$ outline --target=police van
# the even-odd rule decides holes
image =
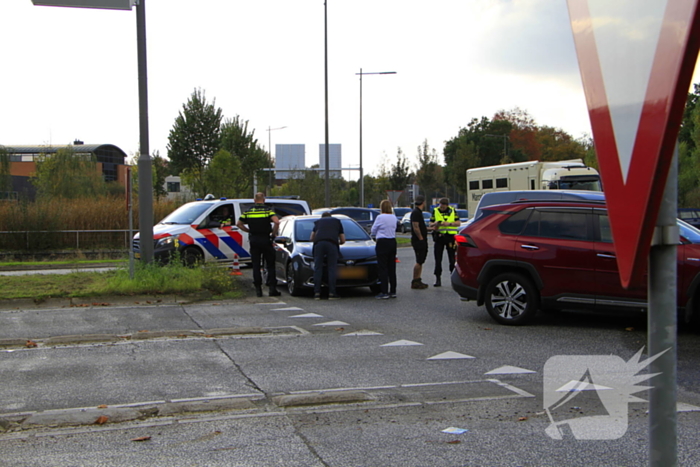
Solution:
[[[203,199],[182,205],[153,227],[154,259],[167,262],[176,251],[185,263],[189,265],[199,262],[232,262],[236,253],[240,262],[249,262],[251,258],[247,233],[240,230],[235,225],[241,214],[246,211],[255,204],[254,199],[215,199],[211,194]],[[285,216],[310,214],[309,204],[304,200],[281,198],[266,198],[265,204],[271,208],[280,219]],[[138,232],[133,238],[133,249],[135,258],[140,258],[140,241]]]

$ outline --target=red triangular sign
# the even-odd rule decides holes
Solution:
[[[697,0],[567,0],[591,123],[614,241],[620,278],[623,286],[641,285],[658,212],[667,177],[700,44],[700,19]]]

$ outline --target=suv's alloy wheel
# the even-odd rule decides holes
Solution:
[[[518,273],[503,273],[494,277],[488,284],[485,290],[485,304],[488,312],[495,320],[502,324],[518,325],[526,323],[534,317],[539,306],[539,301],[537,292],[530,280]]]

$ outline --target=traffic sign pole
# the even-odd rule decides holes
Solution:
[[[652,379],[653,385],[650,390],[649,407],[649,466],[662,467],[677,466],[677,367],[676,363],[677,295],[677,247],[679,235],[676,218],[677,214],[677,178],[678,146],[676,145],[661,203],[649,256],[648,293],[648,356],[662,354],[649,365],[650,374],[658,374]]]

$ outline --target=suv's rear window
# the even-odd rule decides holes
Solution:
[[[523,209],[504,220],[499,226],[499,230],[504,234],[517,235],[521,233],[532,211],[531,209]],[[484,215],[488,215],[490,213],[494,213],[497,211],[483,210]]]

